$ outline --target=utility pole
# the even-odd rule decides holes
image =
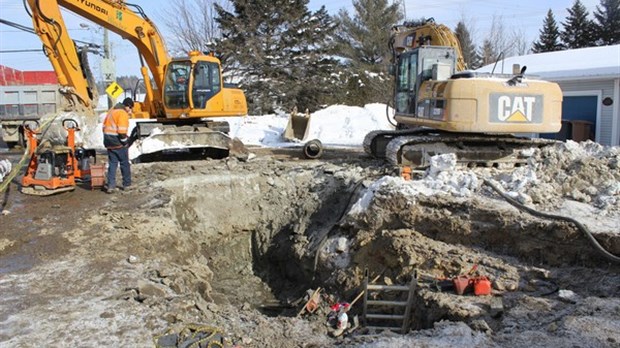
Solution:
[[[112,53],[111,44],[109,40],[108,30],[104,28],[104,56],[101,63],[101,70],[103,75],[104,85],[106,86],[113,82],[115,82],[116,78],[115,60]],[[114,104],[115,100],[108,96],[108,108],[111,108]]]

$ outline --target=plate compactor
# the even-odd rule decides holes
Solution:
[[[24,124],[24,131],[27,136],[30,161],[26,172],[22,180],[21,192],[26,194],[44,196],[74,190],[77,182],[90,181],[90,161],[96,159],[96,153],[94,149],[86,149],[75,146],[75,132],[80,130],[76,121],[72,119],[63,119],[62,126],[67,132],[66,142],[62,144],[54,144],[49,140],[42,139],[43,133],[38,129],[32,129],[29,125]]]

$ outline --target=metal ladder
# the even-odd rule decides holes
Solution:
[[[367,329],[382,330],[389,330],[398,332],[405,335],[410,329],[410,321],[413,298],[417,283],[417,276],[416,272],[413,273],[411,281],[409,285],[382,285],[369,283],[368,270],[366,270],[364,284],[363,324]],[[406,301],[386,300],[379,300],[381,292],[408,292]],[[377,299],[369,299],[369,292],[377,293]],[[389,313],[396,313],[400,312],[400,314],[386,314],[387,309],[396,308]],[[387,326],[380,326],[379,324],[386,321],[390,324]],[[376,325],[370,325],[370,321],[376,323]],[[368,310],[374,307],[375,311]],[[379,311],[383,309],[383,314]]]

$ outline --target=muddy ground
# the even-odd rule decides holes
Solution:
[[[432,181],[420,172],[415,181],[403,181],[394,169],[353,150],[329,150],[321,160],[301,160],[295,151],[255,149],[256,157],[246,162],[234,159],[133,164],[134,188],[111,195],[81,187],[72,192],[44,198],[21,195],[14,183],[3,199],[4,212],[0,219],[0,347],[152,347],[157,336],[196,324],[219,329],[228,346],[251,347],[534,347],[620,347],[620,266],[600,253],[572,223],[540,218],[514,208],[481,181],[491,177],[517,199],[538,210],[569,215],[586,224],[603,249],[620,256],[620,152],[591,145],[539,151],[526,167],[505,172],[490,168],[463,170],[457,175],[439,173]],[[366,272],[380,284],[411,285],[413,273],[418,276],[412,299],[411,331],[405,335],[383,330],[359,329],[344,337],[332,338],[326,324],[329,303],[354,300],[361,291]],[[457,276],[475,267],[477,274],[487,276],[493,283],[493,296],[456,295],[452,290],[438,291],[432,278]],[[325,288],[318,312],[297,316],[309,289]],[[362,316],[363,298],[354,303],[350,314]],[[395,326],[386,319],[367,323],[374,326]],[[431,194],[424,194],[418,185],[434,188]],[[382,313],[397,314],[381,307]],[[401,300],[396,294],[386,299]]]

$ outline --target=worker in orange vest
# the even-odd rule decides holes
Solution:
[[[131,98],[125,98],[122,103],[116,104],[107,114],[103,124],[104,144],[108,153],[108,163],[107,182],[106,193],[114,193],[116,190],[116,171],[119,164],[121,169],[123,190],[127,189],[131,184],[131,173],[128,152],[128,142],[129,114],[131,114],[134,103]]]

